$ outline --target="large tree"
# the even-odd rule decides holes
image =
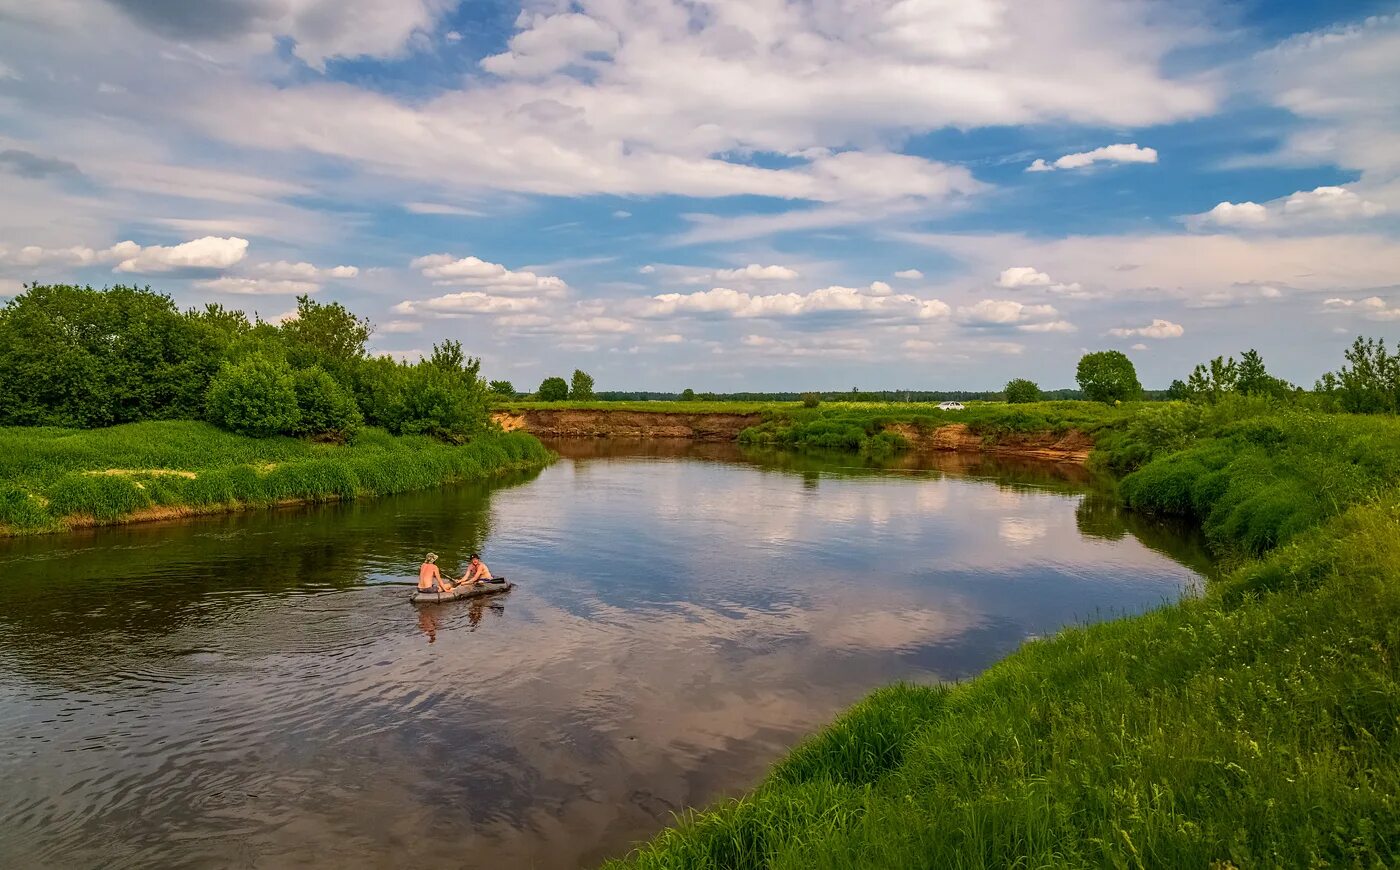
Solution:
[[[1090,400],[1111,403],[1136,399],[1142,395],[1142,387],[1137,377],[1134,365],[1126,355],[1118,351],[1111,350],[1089,353],[1083,356],[1078,364],[1076,378],[1086,398]]]
[[[546,377],[542,382],[537,392],[538,399],[542,401],[562,401],[568,398],[568,383],[561,377]]]

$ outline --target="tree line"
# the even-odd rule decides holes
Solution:
[[[301,295],[295,316],[277,324],[214,304],[181,312],[170,297],[145,288],[118,286],[102,290],[71,285],[31,285],[0,309],[0,425],[92,428],[146,420],[203,419],[234,432],[260,437],[280,434],[344,441],[368,423],[396,434],[425,434],[459,444],[490,427],[489,394],[477,358],[467,356],[459,342],[447,340],[434,345],[431,355],[412,364],[368,353],[371,324],[338,303],[321,304]]]

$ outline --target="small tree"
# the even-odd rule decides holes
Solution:
[[[685,388],[680,395],[680,401],[692,402],[696,400],[696,392],[691,388]]]
[[[1400,410],[1400,353],[1392,354],[1387,350],[1383,339],[1367,339],[1359,336],[1345,354],[1349,366],[1344,366],[1336,373],[1328,372],[1317,382],[1316,391],[1332,395],[1343,410],[1353,413],[1395,413]]]
[[[594,380],[591,376],[579,369],[574,369],[569,390],[569,398],[578,401],[591,400],[594,396]]]
[[[803,407],[808,408],[815,408],[819,406],[821,401],[821,394],[816,392],[803,392],[800,397]]]
[[[546,377],[542,382],[537,392],[538,399],[542,401],[563,401],[568,398],[568,383],[561,377]]]
[[[1235,392],[1239,377],[1239,367],[1233,358],[1216,357],[1207,364],[1198,364],[1188,379],[1187,390],[1193,400],[1216,404],[1225,394]]]
[[[1099,401],[1111,404],[1115,402],[1136,399],[1142,394],[1142,388],[1131,360],[1118,350],[1092,352],[1082,357],[1078,364],[1076,378],[1086,398],[1092,401]]]
[[[489,382],[489,391],[494,395],[508,397],[513,397],[516,392],[511,382],[507,380],[493,380]]]
[[[1037,402],[1042,399],[1042,392],[1035,382],[1022,378],[1017,378],[1008,382],[1004,389],[1006,402],[1014,404]]]
[[[1190,391],[1186,383],[1179,379],[1174,379],[1166,392],[1168,399],[1176,401],[1184,401],[1190,398]]]
[[[255,437],[265,437],[294,431],[300,420],[294,376],[285,362],[255,355],[236,363],[226,364],[211,381],[206,398],[206,414],[211,423],[231,431]]]
[[[291,431],[297,435],[320,437],[342,442],[352,440],[363,424],[363,416],[352,395],[318,365],[295,373],[293,380],[299,419]]]

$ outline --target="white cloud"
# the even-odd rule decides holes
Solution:
[[[320,285],[309,281],[225,276],[215,279],[208,279],[195,282],[196,287],[218,293],[245,295],[300,295],[314,293],[320,289]]]
[[[376,325],[375,332],[385,334],[405,334],[422,332],[423,326],[422,322],[403,320],[391,320],[382,324]]]
[[[409,265],[438,285],[463,285],[483,288],[495,293],[536,293],[558,295],[567,291],[567,285],[561,278],[554,276],[542,276],[530,271],[513,271],[500,264],[485,261],[473,256],[458,259],[449,254],[434,254],[415,258]]]
[[[612,216],[617,219],[626,219],[633,216],[630,211],[618,209],[613,212]]]
[[[996,285],[1004,288],[1013,289],[1024,287],[1031,287],[1048,286],[1053,283],[1048,274],[1038,271],[1031,267],[1010,267],[1001,272]]]
[[[1338,186],[1322,186],[1309,191],[1298,191],[1288,196],[1262,204],[1251,202],[1221,202],[1208,212],[1187,217],[1187,225],[1197,228],[1209,226],[1276,229],[1293,228],[1309,224],[1363,220],[1384,214],[1387,210],[1384,205],[1366,200],[1352,190]]]
[[[894,273],[894,277],[905,280],[922,280],[924,277],[924,273],[917,269],[906,269]]]
[[[1349,310],[1360,312],[1367,320],[1383,321],[1400,320],[1400,306],[1394,305],[1377,296],[1372,296],[1358,300],[1339,298],[1330,298],[1323,301],[1324,309],[1330,311],[1345,311]]]
[[[330,278],[345,279],[357,277],[360,271],[356,266],[341,265],[327,268],[319,268],[308,262],[291,262],[283,260],[256,264],[251,269],[261,276],[274,279],[316,281]]]
[[[399,303],[391,309],[396,313],[405,315],[428,314],[451,315],[468,315],[481,314],[485,315],[529,313],[538,311],[544,308],[543,302],[538,298],[498,296],[478,291],[465,291],[417,301],[407,300]]]
[[[596,62],[590,63],[590,55],[609,54],[619,47],[619,34],[598,20],[583,14],[567,12],[563,14],[523,16],[516,24],[521,30],[509,42],[509,51],[488,57],[481,61],[482,68],[497,75],[529,78],[542,76],[572,65],[599,66]]]
[[[1153,319],[1150,324],[1140,327],[1119,327],[1108,330],[1107,334],[1116,337],[1130,337],[1135,336],[1154,339],[1164,339],[1181,337],[1185,331],[1181,325],[1164,319]]]
[[[1140,147],[1135,143],[1119,143],[1094,149],[1090,151],[1067,154],[1049,163],[1042,159],[1037,159],[1026,168],[1026,172],[1040,172],[1078,169],[1100,162],[1125,163],[1158,163],[1158,151],[1149,147]]]
[[[982,299],[972,305],[960,307],[957,313],[959,322],[965,325],[979,327],[1016,326],[1027,331],[1065,331],[1072,328],[1069,324],[1059,321],[1064,326],[1051,326],[1052,319],[1058,317],[1059,312],[1052,305],[1029,305],[1013,300]]]
[[[187,269],[225,269],[237,264],[244,259],[249,244],[246,239],[235,237],[224,238],[209,236],[172,246],[153,246],[141,248],[135,253],[120,261],[114,269],[119,272],[139,274],[158,273]]]
[[[485,216],[482,212],[458,206],[431,202],[415,201],[406,203],[402,206],[407,211],[414,214],[433,215],[470,216],[476,217]]]
[[[718,288],[686,294],[672,293],[657,295],[645,301],[638,309],[641,316],[657,318],[690,315],[703,315],[742,318],[786,318],[822,314],[841,314],[872,318],[916,321],[941,319],[948,315],[949,307],[938,299],[923,299],[910,295],[874,295],[856,288],[831,286],[804,294],[792,293],[756,295],[727,288]]]
[[[713,280],[726,281],[742,280],[761,281],[789,281],[800,277],[798,272],[788,267],[777,265],[768,265],[750,264],[741,268],[716,270],[711,276]]]
[[[1130,346],[1130,350],[1141,351],[1145,351],[1149,349],[1149,346],[1143,343],[1136,343]]]

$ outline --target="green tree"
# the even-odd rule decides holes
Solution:
[[[1239,377],[1239,367],[1233,357],[1227,358],[1219,355],[1207,364],[1198,364],[1188,378],[1187,390],[1192,400],[1212,404],[1218,403],[1223,396],[1236,390]]]
[[[210,379],[224,361],[219,331],[180,313],[169,297],[144,288],[117,286],[104,290],[68,285],[29,285],[0,310],[0,425],[104,426],[140,420],[198,416]]]
[[[285,321],[279,328],[286,347],[288,362],[297,369],[318,365],[343,384],[353,384],[356,367],[366,358],[366,348],[372,329],[368,319],[359,318],[338,302],[321,304],[304,295],[297,297],[297,315]]]
[[[1174,379],[1166,392],[1168,399],[1176,401],[1184,401],[1190,398],[1190,391],[1186,383],[1179,379]]]
[[[696,400],[696,392],[691,388],[685,388],[680,395],[680,401],[692,402]]]
[[[1035,382],[1022,378],[1010,380],[1006,385],[1004,391],[1006,401],[1013,404],[1037,402],[1042,399],[1042,392]]]
[[[569,390],[569,398],[573,400],[584,401],[594,398],[594,380],[591,376],[579,369],[574,369]]]
[[[1383,339],[1370,339],[1359,336],[1345,353],[1346,363],[1339,371],[1326,373],[1317,383],[1316,390],[1334,398],[1342,410],[1354,413],[1395,413],[1400,410],[1400,347],[1394,355],[1387,350]]]
[[[804,408],[815,408],[819,406],[821,401],[821,394],[816,392],[805,392],[799,395]]]
[[[1242,353],[1237,372],[1236,388],[1238,392],[1248,396],[1264,396],[1278,398],[1286,397],[1292,390],[1292,386],[1287,382],[1269,374],[1260,354],[1253,348]]]
[[[516,394],[516,390],[511,382],[507,380],[491,380],[488,385],[489,391],[494,395],[508,397],[512,397]]]
[[[490,419],[489,402],[485,381],[480,377],[480,359],[464,355],[460,342],[450,340],[434,345],[432,355],[415,365],[407,367],[402,388],[402,405],[397,417],[398,431],[404,434],[429,434],[454,443],[463,443],[488,428]]]
[[[562,401],[568,398],[568,383],[561,377],[548,377],[543,380],[537,392],[538,399],[542,401]]]
[[[1142,388],[1131,360],[1120,351],[1111,350],[1088,353],[1081,358],[1077,368],[1076,379],[1087,400],[1109,403],[1137,399],[1142,393]]]
[[[294,373],[293,380],[299,419],[291,431],[297,435],[318,437],[341,442],[352,440],[364,423],[363,416],[350,392],[317,365]]]
[[[213,379],[209,387],[206,402],[207,419],[216,425],[237,433],[258,437],[292,433],[300,422],[295,380],[291,368],[282,360],[258,356],[251,356],[239,362],[226,364]]]

